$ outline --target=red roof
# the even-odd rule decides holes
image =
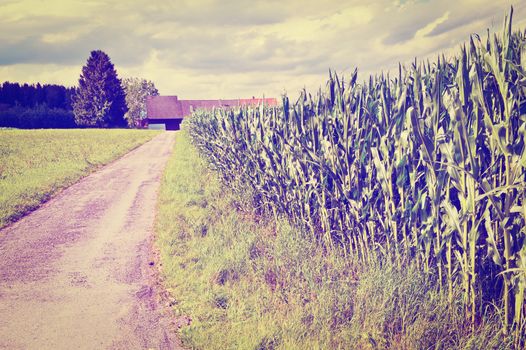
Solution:
[[[159,119],[176,118],[181,115],[181,111],[180,104],[178,100],[177,96],[148,96],[146,101],[146,105],[147,115],[149,119]]]
[[[147,115],[148,119],[179,119],[190,115],[194,109],[212,109],[218,107],[229,107],[251,105],[258,105],[262,103],[271,106],[276,106],[278,101],[274,98],[263,98],[242,99],[220,100],[179,100],[177,96],[149,96],[146,101]]]

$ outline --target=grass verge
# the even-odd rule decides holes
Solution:
[[[157,226],[157,239],[166,286],[176,299],[175,312],[190,316],[192,323],[181,330],[184,345],[193,349],[448,349],[511,349],[511,340],[500,334],[501,322],[498,314],[489,306],[487,316],[473,328],[463,319],[461,302],[449,305],[446,296],[439,293],[432,279],[423,275],[409,264],[402,271],[382,262],[367,267],[354,263],[336,250],[327,251],[322,245],[288,225],[285,221],[276,221],[253,214],[248,200],[232,194],[218,182],[214,174],[208,171],[184,131],[178,134],[173,155],[167,166],[161,188]],[[458,296],[455,300],[461,301],[460,291],[455,290]]]
[[[106,164],[147,141],[158,133],[142,130],[108,129],[85,129],[55,130],[51,129],[41,130],[0,129],[0,228],[17,220],[22,216],[35,209],[60,190],[74,183],[80,178],[101,166]]]

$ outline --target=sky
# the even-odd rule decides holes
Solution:
[[[0,81],[54,83],[69,86],[77,85],[81,70],[92,50],[102,49],[110,56],[120,78],[137,77],[153,80],[161,95],[176,95],[184,99],[278,97],[284,93],[296,98],[300,89],[315,90],[324,85],[330,69],[347,76],[357,67],[360,80],[366,80],[368,75],[392,70],[401,62],[406,64],[417,58],[434,60],[438,53],[452,54],[475,32],[485,37],[487,28],[500,32],[505,13],[514,5],[514,29],[526,29],[526,1],[498,0],[324,0],[225,0],[221,1],[205,0],[112,0],[0,0]]]

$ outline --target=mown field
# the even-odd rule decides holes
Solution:
[[[473,35],[456,56],[402,66],[394,76],[379,74],[360,81],[356,70],[347,80],[331,73],[325,89],[313,94],[303,91],[295,102],[284,96],[282,106],[198,111],[184,125],[204,167],[183,170],[204,172],[189,174],[188,183],[179,185],[173,180],[164,194],[178,196],[186,207],[172,206],[171,217],[179,225],[162,229],[164,241],[173,250],[164,254],[169,277],[179,267],[189,284],[185,288],[180,280],[173,278],[182,311],[190,314],[195,322],[184,331],[190,345],[199,348],[286,348],[484,348],[523,349],[526,343],[526,31],[512,31],[512,10],[500,33],[487,33],[487,37]]]
[[[112,130],[92,129],[60,130],[30,130],[0,129],[0,228],[18,219],[25,214],[38,207],[56,193],[102,165],[106,164],[154,137],[158,132],[139,130],[130,130],[116,129]]]

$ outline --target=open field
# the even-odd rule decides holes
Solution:
[[[158,132],[139,130],[130,130],[114,129],[110,130],[90,129],[58,130],[30,130],[0,129],[0,228],[16,220],[30,211],[36,208],[60,190],[74,183],[81,177],[106,164],[154,137]]]

